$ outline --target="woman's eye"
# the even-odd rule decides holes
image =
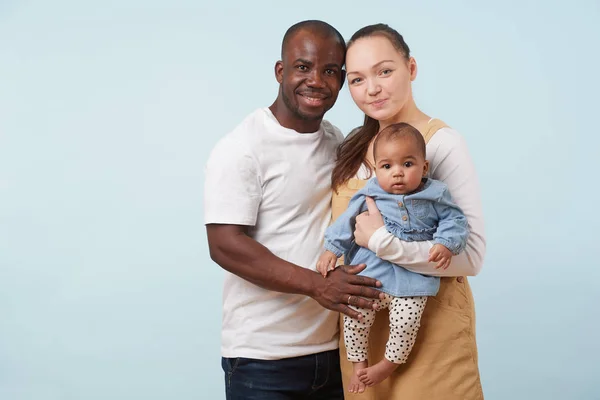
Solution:
[[[384,69],[386,70],[382,70],[381,73],[382,75],[386,75],[392,72],[392,70],[390,69]]]
[[[353,84],[360,83],[361,79],[362,78],[355,78],[351,80],[350,83]]]

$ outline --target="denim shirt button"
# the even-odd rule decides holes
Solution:
[[[402,208],[403,207],[403,203],[402,202],[398,202],[398,206]]]
[[[406,220],[408,219],[406,215],[404,215],[403,217],[402,215],[402,220],[404,221],[408,221]]]

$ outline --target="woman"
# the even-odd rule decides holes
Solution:
[[[401,35],[387,25],[379,24],[363,28],[355,33],[348,44],[346,63],[348,83],[352,99],[365,114],[364,125],[351,133],[338,151],[338,160],[332,179],[336,194],[333,200],[334,219],[343,212],[350,198],[372,175],[373,163],[372,144],[379,131],[393,123],[406,122],[416,127],[424,136],[427,143],[427,158],[430,163],[430,177],[446,183],[455,202],[461,207],[469,222],[470,234],[466,249],[452,260],[451,266],[444,270],[435,269],[436,263],[428,263],[431,242],[402,242],[385,230],[382,218],[374,204],[370,202],[369,213],[357,217],[355,239],[360,246],[368,247],[380,257],[418,273],[443,277],[438,295],[429,298],[413,350],[407,363],[400,366],[391,377],[361,393],[347,393],[347,399],[376,400],[413,399],[474,400],[483,398],[477,362],[477,351],[475,339],[475,318],[473,298],[466,276],[475,276],[481,268],[485,247],[482,211],[476,174],[464,140],[458,133],[439,120],[433,119],[418,109],[412,96],[412,82],[417,76],[417,65]],[[382,359],[389,331],[387,315],[378,315],[371,331],[369,365]],[[341,340],[343,382],[347,388],[352,374],[352,364],[345,359],[345,347]]]

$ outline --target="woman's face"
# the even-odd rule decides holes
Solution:
[[[352,44],[347,52],[346,60],[347,76],[350,92],[354,101],[365,114],[381,122],[388,121],[397,115],[412,98],[412,90],[411,83],[416,77],[417,70],[415,61],[412,57],[408,61],[403,54],[397,50],[385,36],[373,36],[359,39]]]

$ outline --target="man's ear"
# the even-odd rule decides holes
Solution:
[[[343,68],[341,71],[341,75],[340,90],[343,86],[346,78],[346,72]]]
[[[279,61],[277,61],[274,67],[274,70],[277,82],[280,84],[283,82],[283,63],[280,59]]]

